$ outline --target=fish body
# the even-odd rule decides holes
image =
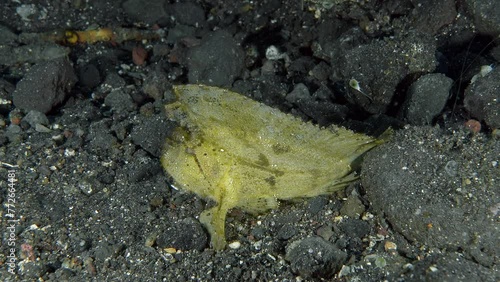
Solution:
[[[195,193],[201,197],[215,201],[216,205],[201,214],[200,221],[207,229],[211,237],[211,244],[214,249],[221,250],[226,246],[224,225],[227,212],[234,207],[255,214],[278,207],[278,200],[287,200],[310,197],[331,193],[342,188],[357,178],[351,165],[361,154],[384,141],[363,134],[355,133],[344,128],[324,129],[234,92],[216,87],[197,85],[180,85],[173,88],[177,101],[166,106],[167,116],[179,123],[179,127],[173,135],[168,138],[161,160],[165,170],[174,179],[176,187]]]

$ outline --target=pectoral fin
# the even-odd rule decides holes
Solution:
[[[228,210],[228,208],[224,208],[222,204],[218,204],[218,205],[202,212],[200,216],[200,221],[205,227],[209,233],[211,238],[211,246],[216,250],[222,250],[226,247],[225,232],[225,221]]]

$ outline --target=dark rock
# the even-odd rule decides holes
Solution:
[[[307,86],[299,82],[290,93],[286,95],[286,100],[291,103],[297,105],[302,112],[315,121],[321,126],[325,126],[331,124],[335,121],[341,121],[346,114],[348,110],[345,106],[336,104],[330,101],[326,100],[317,100],[312,96],[311,96]],[[322,95],[320,94],[314,93],[317,95]],[[325,93],[324,96],[329,95]]]
[[[315,65],[311,71],[311,75],[319,81],[322,82],[327,80],[329,76],[331,71],[331,67],[326,63],[323,61],[321,61],[321,62]]]
[[[129,172],[128,174],[130,182],[134,183],[142,181],[146,179],[149,179],[161,171],[161,166],[159,161],[156,157],[154,159],[143,150],[139,150],[133,154],[133,158],[138,161],[131,164],[128,168]]]
[[[366,36],[360,27],[356,27],[347,29],[346,25],[340,21],[334,21],[330,22],[326,21],[319,26],[319,31],[318,41],[313,43],[312,48],[314,56],[333,63],[337,64],[341,54],[358,46],[366,42]],[[336,72],[331,74],[336,78]],[[336,65],[331,65],[335,67],[332,67],[336,69]],[[337,79],[333,79],[334,82]]]
[[[142,90],[147,95],[155,100],[162,100],[164,97],[166,92],[171,89],[171,84],[168,78],[166,73],[159,71],[154,71],[149,73],[144,82]]]
[[[112,124],[110,128],[112,132],[118,139],[118,140],[122,141],[129,136],[130,130],[132,126],[132,122],[129,120],[126,119],[122,121],[117,123]]]
[[[265,237],[266,231],[263,227],[257,226],[251,230],[251,234],[256,240],[260,240],[261,239]]]
[[[167,43],[173,44],[177,42],[180,39],[186,37],[193,38],[196,30],[196,28],[191,26],[183,25],[179,24],[169,30],[168,34],[166,39]]]
[[[102,85],[102,87],[107,87],[113,89],[121,88],[125,87],[126,83],[124,79],[119,75],[115,72],[111,72],[106,76],[105,80]]]
[[[102,263],[105,261],[115,257],[120,254],[123,250],[125,246],[124,245],[120,243],[116,244],[112,244],[108,242],[102,241],[94,248],[94,257],[97,263]]]
[[[207,245],[208,239],[207,235],[204,230],[201,224],[197,221],[191,218],[187,218],[170,227],[162,234],[158,238],[156,242],[159,247],[162,248],[172,247],[183,251],[194,250],[202,251]]]
[[[343,121],[348,111],[348,109],[345,105],[341,105],[330,102],[309,100],[302,103],[299,107],[307,116],[311,118],[315,121],[321,126],[326,126]]]
[[[55,107],[63,102],[77,80],[76,76],[71,65],[67,59],[56,60],[45,62],[35,65],[17,85],[13,95],[13,101],[15,106],[27,111],[32,110],[36,110],[43,113],[47,113]]]
[[[498,89],[500,88],[500,69],[497,67],[483,77],[479,77],[475,82],[468,86],[465,92],[465,96],[464,103],[466,108],[472,115],[474,117],[484,122],[492,128],[500,128],[500,105]]]
[[[440,29],[442,27],[451,23],[455,20],[457,13],[454,0],[425,0],[420,2],[415,7],[410,15],[410,19],[411,23],[415,28],[421,32],[431,34],[436,34]]]
[[[30,63],[42,63],[46,61],[57,60],[62,60],[69,54],[70,50],[68,47],[64,47],[54,43],[45,43],[41,44],[39,43],[37,44],[33,44],[20,46],[16,46],[0,45],[0,65],[5,65],[10,66],[27,62]]]
[[[408,122],[417,125],[431,124],[434,117],[436,117],[443,109],[450,94],[449,93],[453,83],[453,80],[442,74],[434,73],[436,74],[428,74],[421,77],[411,85],[408,91],[406,104],[404,108],[404,115]]]
[[[467,0],[465,2],[467,9],[473,16],[475,26],[479,32],[483,34],[487,34],[494,38],[500,35],[500,6],[497,1],[487,1]]]
[[[299,83],[294,86],[294,88],[291,92],[287,94],[286,99],[289,103],[299,104],[303,101],[305,101],[311,99],[311,96],[309,91],[307,87],[303,83]]]
[[[347,199],[348,200],[344,202],[340,212],[342,215],[346,215],[351,218],[360,218],[361,214],[365,211],[365,207],[361,201],[358,197],[354,195],[350,195]]]
[[[94,64],[87,64],[80,69],[79,74],[79,83],[84,87],[89,88],[87,89],[92,89],[99,85],[101,81],[101,78],[99,70]]]
[[[188,54],[188,65],[189,71],[188,75],[189,83],[201,83],[209,85],[228,87],[232,85],[233,82],[240,74],[244,65],[244,53],[242,49],[236,42],[228,32],[220,30],[212,33],[208,36],[204,38],[200,46],[189,49]]]
[[[435,52],[436,46],[434,38],[428,34],[414,33],[410,33],[406,35],[379,40],[347,50],[343,50],[344,55],[332,59],[331,65],[338,65],[338,69],[345,81],[355,80],[359,86],[358,90],[348,86],[352,102],[358,104],[370,113],[385,113],[393,101],[393,97],[399,84],[410,74],[431,72],[435,69],[436,63]]]
[[[45,114],[42,113],[34,110],[30,111],[29,111],[27,115],[23,118],[23,121],[27,122],[32,128],[36,128],[36,125],[48,125],[49,123],[49,121]]]
[[[137,125],[132,129],[131,136],[133,142],[141,147],[152,155],[156,157],[160,157],[163,146],[167,136],[172,130],[174,128],[174,124],[170,122],[162,115],[157,115],[152,117],[148,117],[141,120],[141,123]]]
[[[484,138],[473,138],[465,132],[451,134],[445,134],[435,128],[411,128],[397,133],[392,142],[382,145],[367,153],[363,165],[361,179],[374,210],[385,214],[392,227],[411,241],[416,241],[423,245],[455,251],[461,249],[470,254],[478,250],[485,256],[496,257],[500,256],[500,231],[495,220],[498,216],[497,206],[500,201],[500,192],[496,185],[500,180],[497,163],[500,152],[500,143],[488,141]],[[454,161],[458,164],[457,175],[450,175],[447,171],[447,166],[450,161]]]
[[[125,13],[130,17],[135,20],[144,22],[150,24],[154,24],[158,22],[162,19],[168,16],[165,10],[165,0],[128,0],[123,3],[123,9]]]
[[[176,21],[182,24],[192,26],[203,26],[205,23],[205,13],[202,7],[201,7],[195,3],[191,2],[179,3],[175,3],[170,5],[167,5],[166,10],[170,12],[172,16],[176,19]]]
[[[125,92],[121,89],[117,89],[108,94],[104,100],[104,104],[112,108],[113,111],[120,112],[127,112],[132,111],[136,109],[136,105],[129,94]]]
[[[22,139],[21,132],[22,134],[22,128],[18,125],[11,124],[6,128],[5,132],[5,136],[9,141],[9,142],[13,143],[21,141]]]
[[[29,262],[24,264],[22,269],[20,270],[20,274],[27,278],[31,280],[35,280],[43,276],[44,276],[48,269],[49,268],[41,263],[31,262]]]
[[[302,76],[306,75],[310,72],[309,71],[313,69],[315,65],[313,60],[312,57],[304,56],[292,61],[287,69],[289,73],[290,72],[295,72]]]
[[[116,174],[114,170],[107,170],[98,174],[97,179],[100,183],[109,185],[110,184],[114,182],[115,178],[115,174]]]
[[[294,226],[289,224],[284,224],[279,230],[276,237],[282,240],[287,240],[294,236],[297,232],[297,230]]]
[[[95,176],[89,176],[82,179],[80,180],[77,185],[78,188],[81,193],[87,196],[93,195],[101,191],[104,187],[97,179]]]
[[[322,238],[327,241],[333,236],[335,235],[335,233],[331,225],[323,225],[317,229],[315,233]]]
[[[342,221],[339,225],[339,226],[342,231],[346,236],[346,238],[348,238],[351,240],[355,238],[360,239],[362,239],[370,233],[370,225],[365,221],[358,219],[347,219]]]
[[[334,245],[319,237],[315,236],[291,243],[287,248],[286,254],[286,258],[290,263],[293,272],[298,274],[307,279],[316,278],[329,278],[340,268],[347,258],[347,254],[343,252]]]
[[[147,102],[148,97],[147,96],[145,93],[138,91],[131,91],[129,94],[129,95],[134,103],[133,108],[144,106]]]
[[[17,39],[17,35],[14,33],[8,28],[3,25],[0,25],[0,45],[3,45],[14,44],[16,39]]]
[[[95,121],[100,120],[103,116],[101,112],[97,107],[93,105],[92,100],[91,102],[89,98],[84,100],[76,100],[74,104],[68,106],[62,109],[62,111],[64,114],[62,117],[62,123],[67,124],[88,126],[91,122]]]
[[[117,143],[117,138],[111,134],[111,131],[109,127],[109,120],[105,119],[98,122],[92,123],[89,129],[89,133],[87,137],[86,137],[90,144],[90,149],[95,152],[99,152],[102,150],[111,150]]]
[[[471,260],[464,258],[463,255],[456,253],[449,253],[447,254],[435,254],[418,261],[414,264],[412,270],[406,274],[408,279],[403,278],[403,280],[408,281],[474,281],[495,282],[500,278],[498,273],[495,273],[495,270],[477,264]],[[428,271],[434,267],[436,271]]]
[[[325,196],[318,196],[313,198],[308,201],[308,211],[312,214],[314,215],[321,211],[324,207],[324,206],[328,204],[328,198]]]

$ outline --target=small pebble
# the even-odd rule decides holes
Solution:
[[[146,50],[142,47],[141,46],[137,46],[133,48],[132,53],[132,57],[134,64],[139,65],[143,65],[145,62],[147,58],[148,54]]]
[[[464,125],[467,129],[468,128],[471,132],[476,133],[480,132],[481,128],[481,123],[478,121],[473,119],[469,119]]]
[[[52,131],[51,130],[45,126],[41,124],[36,124],[35,126],[35,130],[38,132],[44,133],[48,133]]]
[[[388,241],[386,241],[384,245],[385,251],[390,252],[397,250],[397,246],[394,242]]]
[[[147,237],[146,236],[145,245],[147,247],[152,247],[154,244],[156,240],[156,234],[152,234]]]
[[[229,248],[233,249],[237,249],[241,247],[241,243],[239,241],[235,241],[229,244],[228,245]]]
[[[166,248],[163,250],[167,253],[172,254],[174,254],[178,251],[177,250],[176,248],[169,247],[171,248]]]

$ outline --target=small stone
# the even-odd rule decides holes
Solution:
[[[51,130],[45,126],[41,124],[36,124],[35,127],[35,131],[43,133],[47,133],[51,132]]]
[[[265,54],[267,59],[270,60],[278,60],[283,58],[283,54],[280,52],[278,48],[273,45],[271,45],[266,49],[266,53]]]
[[[145,244],[145,246],[150,247],[152,247],[154,244],[156,240],[156,234],[150,234],[150,235],[146,237]]]
[[[341,214],[346,215],[351,218],[360,218],[361,214],[365,211],[365,207],[361,201],[357,196],[352,195],[347,198],[347,200],[343,205],[340,211]]]
[[[480,121],[484,121],[489,126],[494,129],[496,128],[500,128],[500,117],[498,91],[498,81],[500,81],[500,68],[495,68],[487,76],[478,78],[475,82],[467,87],[465,92],[464,103],[465,107],[474,118]]]
[[[157,245],[161,248],[168,248],[180,250],[184,251],[191,250],[196,250],[200,251],[204,249],[208,242],[208,238],[202,227],[200,222],[195,220],[191,218],[187,218],[170,227],[162,234],[158,237],[157,241]]]
[[[44,113],[51,111],[56,106],[62,103],[66,98],[73,86],[77,82],[77,78],[68,59],[58,59],[37,64],[29,71],[23,79],[17,83],[16,88],[13,94],[13,102],[16,107],[26,110],[35,110]]]
[[[38,11],[38,10],[34,4],[30,4],[30,5],[23,4],[23,5],[17,7],[16,9],[16,13],[20,16],[22,20],[27,22],[31,21],[33,17]]]
[[[278,232],[276,237],[282,240],[287,240],[294,236],[297,232],[296,228],[294,226],[287,224],[285,224]]]
[[[12,124],[8,126],[5,131],[5,135],[11,143],[12,142],[17,142],[22,140],[21,134],[22,130],[20,126],[18,125]]]
[[[328,198],[324,196],[318,196],[309,200],[308,205],[308,211],[313,215],[314,215],[321,211],[324,207],[324,206],[328,204]]]
[[[165,248],[164,251],[169,254],[174,254],[178,251],[177,250],[176,248],[169,247],[171,248]]]
[[[329,225],[326,225],[322,226],[316,230],[316,234],[325,240],[328,240],[335,234],[332,228],[333,227]]]
[[[375,259],[375,266],[378,268],[384,268],[387,264],[387,263],[384,257],[383,257],[380,256]]]
[[[442,74],[429,74],[421,77],[413,83],[408,91],[409,98],[405,107],[405,117],[410,123],[419,125],[430,124],[432,121],[443,109],[449,96],[449,92],[453,84],[453,80]]]
[[[34,128],[38,125],[48,125],[49,123],[49,121],[45,114],[42,113],[38,111],[32,110],[28,112],[28,113],[22,120],[27,122],[32,128]]]
[[[388,252],[394,251],[397,250],[397,246],[394,242],[390,241],[386,241],[384,245],[384,249]]]
[[[98,67],[93,64],[88,64],[80,68],[78,73],[79,77],[79,84],[80,84],[84,87],[89,89],[93,89],[101,83],[101,76]]]
[[[134,64],[139,65],[139,66],[144,65],[148,56],[148,54],[146,50],[141,46],[137,46],[133,48],[132,53],[132,57]]]
[[[341,267],[347,257],[347,254],[343,252],[334,245],[326,241],[319,237],[310,237],[305,239],[291,243],[288,247],[285,258],[290,262],[292,271],[302,276],[307,279],[312,278],[329,278]]]
[[[164,117],[159,115],[154,116],[141,118],[137,124],[135,125],[130,134],[133,142],[137,145],[142,148],[153,156],[158,157],[161,155],[161,151],[162,145],[169,131],[172,130],[173,123],[169,121]]]
[[[228,247],[232,249],[237,249],[241,247],[241,243],[239,241],[235,241],[233,242],[228,244]]]
[[[159,196],[157,196],[153,198],[150,201],[150,205],[153,207],[161,207],[159,206],[163,205],[163,197]]]
[[[119,112],[124,111],[132,111],[134,110],[136,106],[133,101],[130,95],[120,89],[116,89],[118,90],[114,90],[109,94],[107,95],[104,101],[105,105],[109,106],[110,107],[115,111]]]
[[[144,93],[155,100],[159,100],[163,99],[164,95],[170,89],[171,85],[169,81],[166,73],[159,71],[153,71],[147,76],[144,82],[142,89]]]
[[[452,177],[456,176],[458,171],[458,163],[456,161],[452,160],[449,160],[445,166],[445,170],[448,175]]]
[[[472,119],[471,119],[466,122],[465,122],[464,126],[471,131],[471,132],[476,133],[480,132],[481,128],[481,123],[479,121]]]
[[[223,86],[231,86],[235,78],[239,76],[244,64],[244,52],[241,47],[233,38],[231,34],[225,31],[220,30],[214,32],[203,38],[201,45],[188,49],[188,79],[190,83],[202,83],[210,85]]]
[[[307,86],[302,83],[298,83],[291,92],[287,94],[286,99],[288,102],[293,103],[298,103],[304,100],[312,99],[311,98],[311,96]]]

